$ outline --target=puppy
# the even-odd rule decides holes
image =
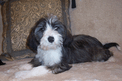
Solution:
[[[86,35],[76,35],[72,36],[71,32],[60,22],[56,16],[48,16],[50,17],[45,17],[40,19],[35,25],[32,29],[29,36],[28,37],[27,42],[27,46],[32,50],[37,53],[33,59],[32,59],[30,63],[35,67],[42,65],[46,66],[49,69],[55,74],[63,72],[68,70],[72,67],[68,64],[80,63],[96,61],[106,61],[113,55],[108,49],[113,46],[114,46],[118,47],[119,45],[118,44],[113,42],[114,43],[108,43],[104,45],[98,40],[96,38]]]

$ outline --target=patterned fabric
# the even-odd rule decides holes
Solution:
[[[26,47],[26,40],[29,34],[30,30],[38,20],[42,17],[46,15],[51,14],[58,16],[58,17],[62,22],[63,23],[70,29],[69,26],[70,28],[69,13],[68,11],[69,7],[69,0],[10,0],[4,4],[2,8],[2,11],[4,26],[3,30],[4,28],[3,34],[4,38],[3,45],[3,53],[8,53],[12,56],[15,57],[19,54],[15,54],[14,52],[18,53],[19,52],[20,54],[21,56],[21,51],[28,49]]]

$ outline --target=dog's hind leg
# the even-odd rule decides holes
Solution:
[[[93,61],[107,61],[112,55],[113,57],[113,53],[106,49],[103,49],[99,50],[99,52],[95,55],[93,57]]]

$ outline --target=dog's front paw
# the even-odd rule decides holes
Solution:
[[[59,64],[55,65],[47,68],[50,69],[51,69],[52,73],[55,74],[57,74],[68,70],[73,66],[69,66],[68,64]]]
[[[27,64],[21,65],[19,67],[20,70],[28,70],[32,69],[32,65],[28,63]]]
[[[45,66],[37,66],[39,67],[35,67],[30,70],[20,71],[15,73],[15,78],[18,79],[24,79],[36,76],[42,76],[48,73],[50,71],[46,69]]]
[[[67,71],[60,68],[56,68],[52,70],[52,73],[55,74],[57,74],[65,71]]]

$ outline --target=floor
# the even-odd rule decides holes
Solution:
[[[69,70],[65,72],[58,74],[52,74],[51,71],[47,70],[44,66],[40,66],[35,68],[33,68],[27,63],[32,59],[24,59],[12,61],[3,61],[8,64],[1,66],[0,67],[0,76],[1,81],[122,81],[122,52],[119,51],[115,48],[111,48],[111,52],[112,50],[114,54],[114,57],[111,57],[108,61],[104,62],[91,62],[75,64],[71,65],[74,66]]]

